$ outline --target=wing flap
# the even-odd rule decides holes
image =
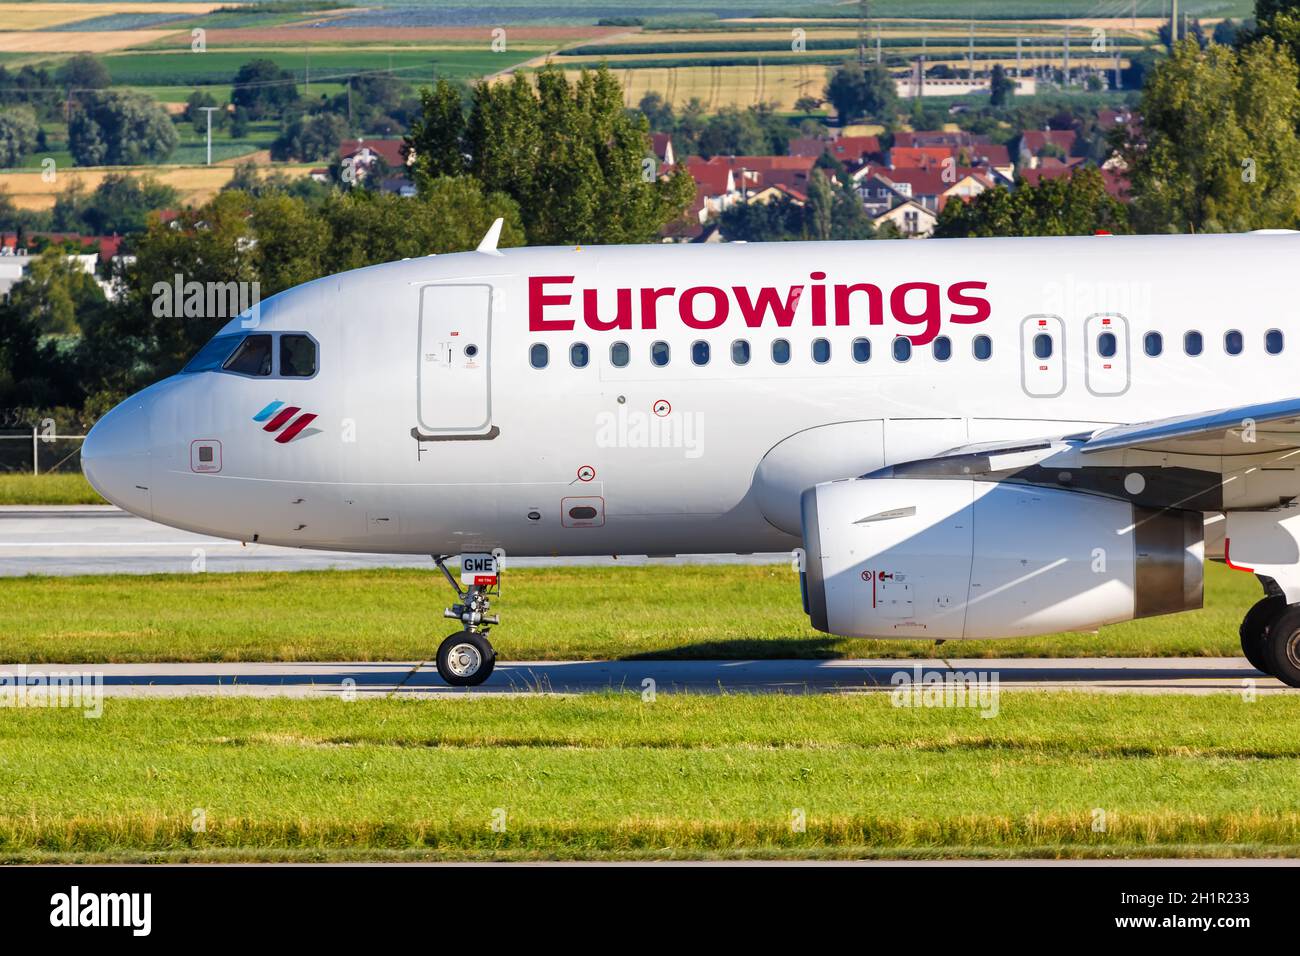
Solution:
[[[1178,454],[1223,456],[1256,455],[1274,450],[1281,451],[1300,449],[1300,398],[1237,407],[1109,428],[1095,433],[1078,447],[1083,454],[1129,449]]]

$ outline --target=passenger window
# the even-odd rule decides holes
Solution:
[[[1163,346],[1163,339],[1160,333],[1152,331],[1147,333],[1144,338],[1144,350],[1147,355],[1151,357],[1157,357],[1162,354]]]
[[[241,374],[256,376],[267,376],[271,375],[272,355],[272,336],[268,334],[256,334],[247,336],[230,358],[222,365],[225,370]]]
[[[870,341],[865,338],[858,338],[852,341],[852,353],[853,361],[860,364],[868,362],[871,354]]]
[[[535,369],[543,369],[547,367],[549,360],[549,351],[547,345],[540,343],[536,343],[531,346],[530,351],[530,364]]]
[[[829,361],[831,353],[831,347],[829,341],[824,338],[818,338],[813,341],[812,346],[812,353],[813,361],[818,364],[824,364]]]
[[[1053,352],[1053,343],[1051,335],[1046,333],[1039,333],[1034,337],[1033,344],[1033,348],[1035,357],[1040,360],[1046,360],[1050,358]]]
[[[1280,330],[1274,329],[1267,332],[1265,337],[1267,353],[1275,355],[1278,354],[1283,350],[1284,341],[1283,334]]]
[[[630,350],[628,344],[621,342],[613,344],[610,349],[610,361],[613,366],[621,368],[628,365],[630,358]]]
[[[692,344],[692,362],[699,367],[708,364],[710,357],[710,347],[708,341],[698,340]]]
[[[668,343],[661,341],[657,341],[651,345],[651,358],[652,364],[658,367],[666,366],[669,362],[670,356],[670,351]]]
[[[748,363],[750,359],[750,344],[745,340],[734,340],[731,346],[731,356],[733,363],[740,365],[744,365]]]
[[[1224,337],[1224,343],[1225,351],[1231,355],[1237,355],[1241,353],[1243,349],[1243,337],[1241,332],[1236,330],[1229,330]]]
[[[1184,346],[1186,354],[1190,356],[1196,356],[1200,355],[1203,349],[1203,338],[1200,332],[1194,331],[1188,331],[1184,337]]]
[[[947,361],[951,356],[951,342],[949,338],[945,336],[939,336],[934,341],[932,347],[934,358],[938,361]]]
[[[783,339],[777,339],[772,344],[771,351],[773,363],[782,365],[788,363],[790,356],[790,346],[788,341]]]
[[[892,347],[893,356],[896,361],[905,362],[910,359],[912,350],[912,344],[910,339],[904,336],[900,336],[894,339]]]
[[[989,336],[983,335],[979,335],[974,338],[972,346],[974,357],[978,360],[983,361],[988,360],[991,356],[991,340]]]
[[[571,365],[576,368],[585,368],[589,362],[589,350],[588,346],[582,343],[576,343],[570,347],[570,357]]]
[[[1115,335],[1110,332],[1104,332],[1099,335],[1097,339],[1097,351],[1100,356],[1104,358],[1110,358],[1115,356],[1117,348],[1117,340]]]

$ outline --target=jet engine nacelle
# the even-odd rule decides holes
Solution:
[[[1203,586],[1203,521],[1200,512],[1140,508],[1121,500],[1051,488],[956,479],[867,478],[823,483],[802,494],[802,520],[806,555],[803,579],[805,606],[816,629],[839,635],[890,638],[961,639],[1010,637],[1094,629],[1104,624],[1202,607]]]

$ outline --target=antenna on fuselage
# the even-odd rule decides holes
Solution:
[[[497,249],[503,225],[503,218],[497,218],[493,223],[477,247],[476,251],[482,253],[498,256],[502,255]]]

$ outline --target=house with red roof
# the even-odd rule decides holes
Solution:
[[[1033,169],[1038,167],[1045,152],[1049,154],[1059,152],[1065,157],[1070,157],[1077,141],[1077,134],[1075,130],[1025,130],[1017,142],[1018,163],[1021,167]]]

